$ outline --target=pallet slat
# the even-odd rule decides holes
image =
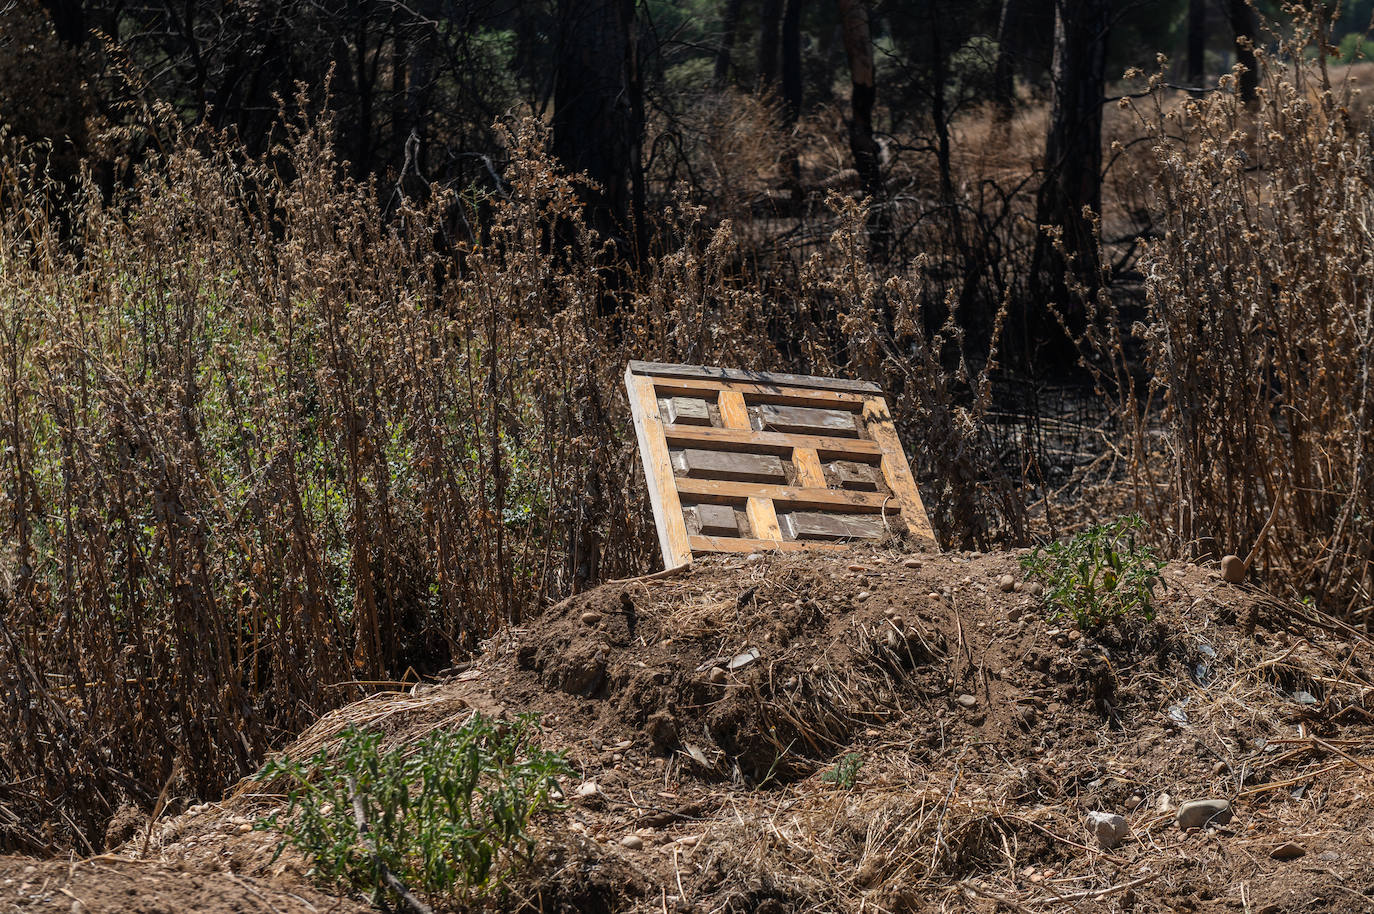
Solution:
[[[868,439],[805,435],[708,426],[664,425],[664,433],[670,446],[710,447],[717,450],[742,450],[786,456],[796,448],[814,450],[822,460],[841,459],[862,459],[882,456],[882,447]]]
[[[752,497],[766,498],[789,507],[825,510],[845,509],[860,513],[881,512],[885,507],[890,514],[899,515],[899,506],[893,495],[888,493],[819,488],[811,488],[720,480],[677,477],[677,492],[699,501],[742,504]]]
[[[712,537],[699,535],[688,538],[693,552],[748,553],[773,550],[780,551],[803,551],[807,550],[830,551],[845,551],[849,546],[839,543],[769,540],[748,538]]]

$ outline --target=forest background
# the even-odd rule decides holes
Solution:
[[[329,707],[465,660],[488,636],[595,582],[655,568],[654,534],[619,376],[629,357],[861,377],[884,384],[945,548],[1019,546],[1112,513],[1139,512],[1169,553],[1206,559],[1264,542],[1253,571],[1268,587],[1365,625],[1374,609],[1370,346],[1374,325],[1370,114],[1357,89],[1373,1],[1250,6],[1240,0],[883,2],[857,0],[180,2],[7,1],[0,5],[0,698],[0,850],[98,849],[105,824],[124,803],[150,808],[174,771],[196,796],[213,797]]]

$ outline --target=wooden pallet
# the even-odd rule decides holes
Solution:
[[[849,541],[878,539],[892,529],[934,542],[932,529],[880,388],[869,382],[632,361],[627,369],[626,382],[665,564],[669,568],[688,563],[696,553],[808,549],[844,549]]]

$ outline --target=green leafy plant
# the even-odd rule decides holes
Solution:
[[[853,788],[856,782],[858,774],[865,762],[861,753],[850,752],[846,754],[836,763],[835,767],[822,774],[821,780],[826,783],[832,783],[841,788],[848,789]]]
[[[379,732],[350,728],[342,734],[335,752],[323,749],[307,761],[281,758],[270,761],[255,778],[264,781],[283,779],[289,783],[287,809],[258,821],[257,828],[281,831],[285,836],[277,852],[294,845],[311,860],[315,874],[325,881],[368,891],[377,902],[389,893],[409,902],[408,887],[438,898],[495,884],[506,865],[531,856],[536,844],[528,829],[533,816],[552,802],[558,790],[557,777],[571,773],[562,756],[530,745],[538,724],[535,715],[522,715],[509,723],[474,715],[461,729],[436,731],[415,745],[382,752]]]
[[[1045,598],[1053,619],[1070,617],[1083,629],[1095,629],[1114,619],[1138,616],[1148,620],[1153,618],[1152,590],[1160,582],[1159,572],[1165,563],[1157,557],[1151,547],[1137,542],[1137,535],[1145,526],[1140,517],[1132,515],[1082,531],[1068,540],[1036,548],[1021,560],[1022,568],[1031,576],[1040,580],[1046,588]]]

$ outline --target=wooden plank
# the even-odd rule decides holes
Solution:
[[[753,418],[753,424],[756,429],[786,433],[858,437],[860,431],[854,414],[841,410],[771,404],[759,404]]]
[[[626,383],[659,539],[666,569],[691,563],[692,554],[666,441],[663,435],[656,394],[652,382],[646,377],[627,371]]]
[[[669,445],[674,447],[691,446],[703,446],[716,450],[740,450],[758,453],[771,453],[786,457],[796,448],[815,450],[822,460],[863,458],[880,456],[883,450],[877,443],[864,439],[789,434],[777,432],[750,431],[746,429],[668,425],[663,428]]]
[[[750,538],[732,538],[726,537],[692,536],[689,540],[691,549],[696,552],[745,553],[771,551],[803,551],[807,550],[828,551],[843,551],[849,548],[848,544],[811,541],[765,540]]]
[[[935,543],[935,536],[886,403],[881,397],[868,399],[864,406],[863,417],[870,438],[881,446],[883,450],[880,467],[887,485],[897,502],[910,534]]]
[[[796,447],[792,453],[792,462],[796,471],[797,479],[800,487],[809,488],[828,488],[827,483],[817,450],[813,448],[803,447]]]
[[[751,428],[748,411],[742,394],[736,391],[726,390],[720,390],[718,397],[718,406],[721,416],[722,425],[729,429],[746,430]]]
[[[811,540],[879,539],[887,533],[890,526],[880,514],[849,514],[797,511],[785,513],[778,518],[781,530],[789,540]]]
[[[707,366],[630,361],[629,372],[667,378],[680,378],[722,381],[741,381],[762,384],[881,394],[881,388],[872,382],[781,373],[720,368]]]
[[[694,501],[713,501],[719,503],[741,503],[752,497],[765,498],[792,508],[839,509],[858,512],[874,512],[886,509],[895,514],[900,507],[892,495],[886,493],[851,491],[822,488],[810,488],[677,477],[678,492]]]
[[[864,394],[846,391],[832,391],[801,388],[791,388],[740,382],[721,382],[689,379],[655,378],[645,375],[638,375],[651,380],[660,396],[676,396],[699,397],[726,390],[746,396],[753,402],[772,403],[845,409],[856,413],[861,411],[866,398]]]
[[[696,449],[687,449],[671,455],[673,468],[680,474],[695,479],[715,479],[742,482],[775,483],[785,482],[786,475],[782,460],[775,455],[726,452]]]
[[[739,536],[739,523],[733,507],[726,505],[707,503],[702,503],[691,507],[696,513],[701,535],[711,536]]]
[[[836,482],[840,488],[855,490],[872,491],[877,491],[881,472],[879,468],[869,464],[852,461],[841,461],[832,462],[831,467]]]
[[[747,513],[754,538],[772,540],[783,540],[773,502],[767,498],[751,497],[747,503]]]
[[[667,399],[667,410],[666,419],[668,423],[675,424],[707,426],[711,426],[711,419],[707,403],[703,398],[673,397]]]

